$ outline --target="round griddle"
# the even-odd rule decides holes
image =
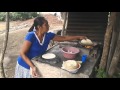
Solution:
[[[60,62],[60,58],[56,55],[56,57],[52,59],[46,59],[42,58],[42,55],[35,57],[31,60],[34,60],[39,61],[43,63],[47,63],[53,65],[59,62]]]

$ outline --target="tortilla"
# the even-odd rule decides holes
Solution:
[[[84,38],[82,41],[81,39],[81,44],[84,45],[93,45],[93,43],[90,39],[86,39],[86,41]]]
[[[64,67],[68,70],[77,69],[78,67],[78,63],[74,60],[68,60],[64,62]]]
[[[56,55],[52,53],[45,53],[47,54],[44,54],[43,53],[42,58],[47,59],[52,59],[56,57]]]
[[[72,60],[66,60],[68,61],[63,61],[63,63],[61,69],[66,70],[72,73],[74,73],[78,72],[78,71],[81,66],[80,62],[81,63],[83,62]]]

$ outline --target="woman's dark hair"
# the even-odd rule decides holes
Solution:
[[[34,22],[30,29],[27,31],[29,32],[33,31],[34,27],[35,27],[36,30],[38,25],[41,26],[46,22],[47,23],[49,22],[43,17],[38,17],[34,19]]]

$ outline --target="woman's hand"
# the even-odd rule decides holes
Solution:
[[[34,66],[32,69],[32,75],[35,79],[36,78],[40,76],[37,71],[37,68]]]
[[[85,36],[80,36],[79,38],[80,40],[85,39],[87,39],[87,37]]]

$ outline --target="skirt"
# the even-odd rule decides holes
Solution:
[[[15,73],[14,78],[32,78],[32,76],[30,74],[30,69],[27,69],[18,64],[18,62],[17,62],[15,70]]]

